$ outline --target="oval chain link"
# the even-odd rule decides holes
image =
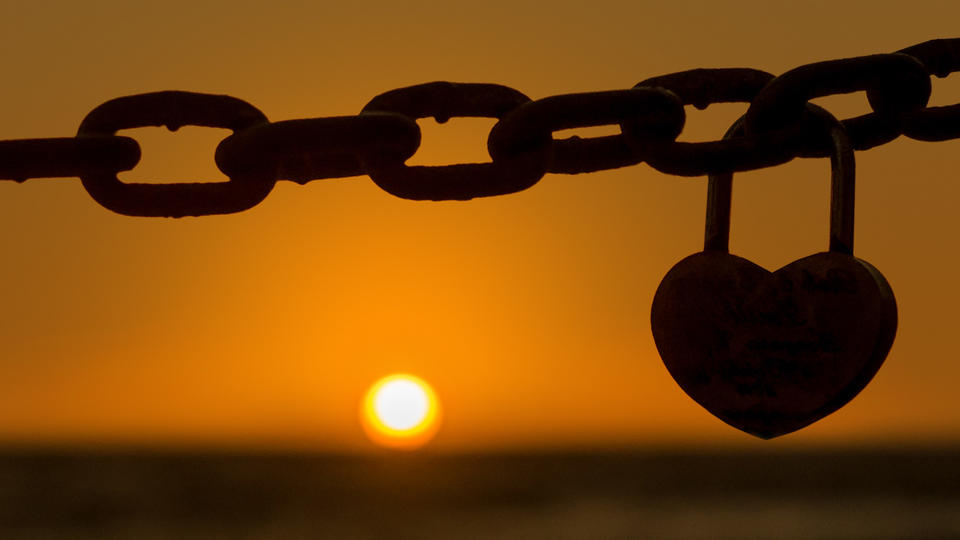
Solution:
[[[364,115],[290,120],[258,125],[230,136],[220,143],[215,154],[216,165],[228,176],[238,175],[251,168],[267,170],[278,180],[289,180],[302,184],[313,180],[364,175],[361,158],[404,161],[414,154],[420,143],[420,130],[414,121],[403,115],[387,113],[369,113]]]
[[[238,173],[227,182],[160,184],[120,182],[115,173],[101,172],[80,175],[84,189],[101,205],[118,213],[131,216],[158,217],[180,217],[232,213],[249,209],[264,200],[275,184],[275,180],[263,170],[254,169]],[[228,96],[172,91],[167,91],[123,97],[106,102],[89,113],[83,121],[78,131],[78,137],[114,135],[118,130],[152,126],[165,126],[173,132],[185,125],[226,128],[236,132],[268,121],[260,111],[244,101]]]
[[[363,155],[363,162],[366,172],[377,185],[389,193],[402,198],[416,200],[463,200],[514,193],[529,188],[541,179],[547,170],[549,145],[541,145],[518,154],[486,163],[475,163],[433,166],[406,166],[401,158],[385,155]],[[482,117],[502,119],[511,111],[530,100],[527,96],[509,87],[489,84],[435,82],[394,90],[377,96],[363,108],[361,115],[373,113],[392,113],[401,114],[413,119],[432,117],[439,123],[444,123],[453,117]]]
[[[642,153],[634,149],[627,141],[630,132],[641,130],[657,134],[660,138],[671,140],[681,133],[685,118],[682,106],[675,95],[661,89],[641,88],[637,89],[559,95],[525,103],[518,107],[492,128],[488,141],[488,150],[495,161],[504,160],[546,147],[550,148],[548,172],[572,174],[605,170],[638,164],[643,160]],[[553,139],[553,132],[565,129],[611,125],[621,125],[621,134],[617,135],[584,139],[576,136],[558,140]]]
[[[109,174],[131,169],[140,161],[140,149],[136,141],[128,137],[110,136],[80,136],[59,138],[10,140],[0,142],[0,178],[20,182],[32,178],[79,177],[88,174]]]
[[[952,105],[928,107],[921,110],[906,113],[902,119],[904,135],[917,140],[934,142],[960,138],[960,102]],[[924,67],[929,74],[944,78],[960,69],[960,38],[933,40],[898,51],[916,58]]]
[[[922,64],[916,59],[904,53],[882,54],[813,63],[790,70],[772,80],[756,96],[747,111],[744,122],[744,130],[748,135],[771,132],[785,125],[793,124],[807,112],[806,105],[811,99],[866,90],[873,113],[842,121],[855,149],[864,150],[892,141],[902,133],[900,118],[903,113],[919,110],[926,106],[931,90],[930,78]],[[826,155],[829,149],[825,143],[820,142],[814,155]]]
[[[645,147],[647,153],[645,161],[653,168],[664,173],[682,176],[700,176],[712,173],[742,171],[781,164],[795,157],[798,132],[795,127],[760,136],[739,135],[706,142],[663,141],[648,137],[639,137],[634,144]],[[666,89],[676,94],[683,105],[692,105],[698,109],[706,109],[709,105],[719,103],[750,103],[761,89],[775,77],[770,73],[747,68],[729,68],[725,69],[695,69],[647,79],[637,84],[635,88],[653,87]]]

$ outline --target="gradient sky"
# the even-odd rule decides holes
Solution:
[[[358,403],[369,383],[396,370],[415,373],[432,383],[446,409],[436,448],[446,450],[659,444],[802,445],[955,440],[960,436],[956,331],[960,295],[954,234],[960,142],[926,143],[901,140],[858,155],[856,253],[883,271],[898,299],[900,324],[893,350],[873,382],[849,405],[813,426],[773,442],[760,442],[721,423],[694,403],[673,382],[658,357],[649,328],[649,306],[660,279],[675,262],[701,248],[706,181],[665,176],[645,166],[577,176],[550,175],[523,193],[468,202],[411,202],[389,196],[365,177],[279,185],[264,203],[242,214],[179,220],[123,217],[97,206],[74,178],[0,183],[0,242],[7,262],[0,269],[0,442],[257,445],[355,451],[369,448],[357,418]],[[0,117],[0,139],[70,136],[90,109],[115,97],[163,89],[234,95],[251,103],[273,120],[355,114],[375,95],[394,88],[438,80],[506,84],[536,99],[562,93],[627,88],[648,77],[699,67],[753,67],[778,74],[804,63],[894,50],[934,38],[959,37],[960,3],[950,1],[774,2],[384,2],[246,2],[10,1],[0,5],[0,48],[4,73]],[[827,247],[828,161],[797,160],[785,166],[736,176],[731,251],[772,269]],[[217,180],[212,153],[225,130],[148,128],[124,132],[140,140],[144,158],[124,180]],[[486,161],[485,141],[492,119],[456,119],[443,126],[422,120],[423,145],[411,163]],[[745,107],[731,104],[688,113],[686,140],[717,139]],[[866,98],[859,94],[817,101],[841,116],[867,112]],[[959,77],[934,81],[933,104],[960,102]]]

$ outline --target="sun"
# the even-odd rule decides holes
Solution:
[[[361,417],[364,428],[371,440],[380,445],[392,448],[413,449],[424,445],[434,436],[439,426],[439,404],[433,389],[423,380],[410,374],[395,374],[383,378],[374,383],[366,393],[361,408]]]

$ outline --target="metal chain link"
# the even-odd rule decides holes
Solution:
[[[106,208],[125,215],[155,217],[175,217],[232,213],[248,209],[263,201],[272,189],[276,180],[263,168],[252,168],[231,176],[229,182],[161,184],[137,183],[122,183],[117,177],[116,172],[85,172],[79,175],[84,187],[94,200]],[[185,125],[227,128],[235,132],[267,123],[267,118],[260,111],[244,101],[228,96],[218,96],[186,92],[169,91],[123,97],[106,102],[93,110],[83,120],[77,134],[78,139],[93,136],[103,137],[113,135],[121,129],[149,126],[165,126],[173,132]]]
[[[628,89],[560,95],[534,100],[511,88],[493,84],[435,82],[393,90],[373,98],[358,115],[271,122],[254,106],[229,96],[170,91],[122,97],[102,104],[85,117],[75,137],[0,141],[0,179],[22,182],[29,178],[78,177],[92,198],[104,207],[123,215],[182,217],[232,213],[249,209],[264,200],[279,179],[304,184],[312,180],[366,175],[387,192],[402,198],[421,200],[462,200],[513,193],[529,188],[548,173],[575,174],[618,168],[645,162],[658,171],[678,176],[716,175],[779,165],[798,157],[821,157],[830,154],[822,135],[822,122],[812,117],[810,99],[865,90],[872,113],[841,121],[855,150],[865,150],[886,144],[902,135],[921,141],[941,141],[960,138],[960,104],[928,107],[932,76],[946,77],[960,69],[960,38],[931,40],[896,52],[806,64],[777,76],[753,69],[698,69],[649,78]],[[226,128],[234,132],[217,146],[215,162],[229,182],[158,184],[120,182],[116,173],[134,168],[140,158],[140,146],[131,138],[115,135],[121,129],[163,125],[173,131],[184,125]],[[498,119],[487,138],[491,162],[434,166],[409,166],[404,163],[416,153],[422,139],[416,120],[431,117],[442,123],[454,117],[485,117]],[[702,110],[713,103],[749,102],[741,127],[718,141],[677,142],[685,123],[685,104]],[[555,139],[553,133],[561,129],[618,124],[621,134],[602,137]]]

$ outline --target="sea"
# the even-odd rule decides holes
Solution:
[[[51,449],[10,449],[0,452],[0,539],[181,539],[507,539],[865,539],[960,539],[960,447],[931,449],[861,448],[792,451],[672,450],[667,449],[458,455],[419,453],[390,453],[358,456],[281,452],[108,451]]]

